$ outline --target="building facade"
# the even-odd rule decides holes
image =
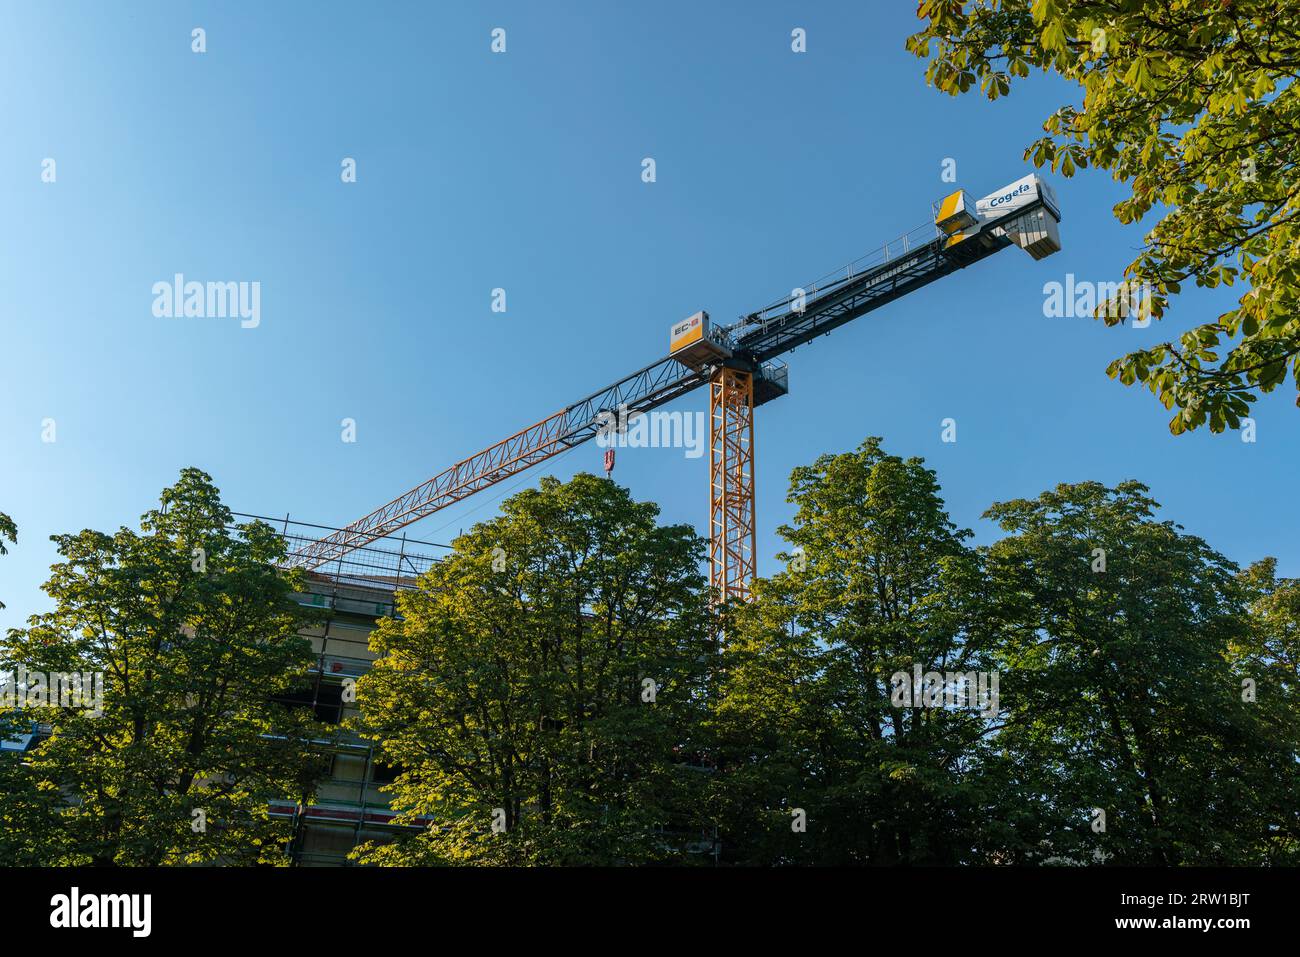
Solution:
[[[323,612],[323,622],[300,632],[310,640],[315,658],[307,685],[291,695],[279,696],[283,704],[313,708],[316,718],[333,731],[314,743],[328,761],[328,773],[313,795],[288,796],[271,806],[272,816],[291,821],[293,837],[287,850],[294,866],[350,866],[349,852],[361,842],[390,840],[402,830],[412,830],[420,825],[396,825],[385,785],[391,783],[398,771],[377,758],[375,745],[347,727],[347,721],[359,712],[349,687],[370,668],[376,656],[369,648],[370,633],[382,617],[401,616],[396,606],[397,593],[410,588],[435,559],[432,552],[444,546],[404,539],[383,539],[352,552],[340,560],[309,572],[306,590],[295,595],[297,602]],[[328,528],[291,523],[287,519],[275,524],[291,552],[332,531]]]

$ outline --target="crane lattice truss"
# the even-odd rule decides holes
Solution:
[[[753,408],[786,392],[785,365],[775,361],[779,356],[850,321],[1013,244],[1004,227],[1013,217],[1044,216],[1042,195],[1037,194],[1002,217],[988,216],[959,235],[927,225],[919,242],[910,235],[884,247],[878,262],[847,270],[829,282],[817,284],[798,299],[783,300],[747,316],[717,334],[730,351],[724,360],[691,366],[672,356],[660,359],[503,440],[455,464],[355,522],[289,555],[288,565],[315,569],[595,437],[611,415],[626,409],[627,421],[705,385],[710,385],[711,431],[710,487],[711,579],[722,600],[745,600],[755,571],[754,465]]]
[[[754,406],[753,374],[724,366],[714,374],[710,384],[710,582],[722,601],[746,601],[749,596],[749,586],[756,573],[755,545],[754,444],[753,412]]]

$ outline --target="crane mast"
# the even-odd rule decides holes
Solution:
[[[788,392],[788,371],[778,357],[871,311],[1014,244],[1038,260],[1059,250],[1060,211],[1049,185],[1033,173],[975,202],[959,189],[935,205],[933,222],[888,244],[832,276],[724,327],[713,327],[704,311],[672,326],[668,356],[661,358],[448,468],[358,520],[288,555],[287,564],[314,570],[603,433],[613,419],[625,422],[708,384],[710,400],[710,581],[721,601],[744,601],[756,572],[753,409]]]

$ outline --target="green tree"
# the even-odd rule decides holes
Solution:
[[[48,847],[51,836],[58,830],[57,813],[62,798],[54,788],[41,789],[30,771],[24,748],[38,728],[33,716],[0,703],[0,769],[0,860],[11,866],[29,866],[42,864],[49,859]],[[4,539],[16,545],[17,527],[8,514],[0,513],[0,555],[8,554]],[[0,685],[9,688],[14,679],[0,671]],[[0,610],[6,606],[0,601]]]
[[[5,544],[5,538],[12,544],[16,544],[17,538],[17,527],[11,518],[6,513],[0,513],[0,556],[7,555],[7,548]],[[6,607],[4,603],[0,600],[0,611]]]
[[[1242,700],[1241,683],[1230,662],[1233,647],[1250,638],[1245,598],[1234,565],[1200,539],[1153,515],[1159,506],[1136,481],[1110,488],[1089,482],[1059,487],[1034,499],[997,503],[986,513],[1011,534],[990,547],[987,562],[1007,635],[999,650],[1005,717],[983,775],[992,824],[981,837],[990,858],[1021,863],[1110,861],[1117,864],[1258,863],[1273,857],[1278,826],[1295,828],[1294,742],[1287,746],[1258,707]],[[1105,812],[1105,832],[1094,831],[1095,808]]]
[[[51,853],[51,842],[62,844],[65,838],[59,831],[58,812],[63,799],[55,788],[42,788],[30,769],[28,758],[22,749],[37,729],[32,716],[17,709],[0,705],[0,769],[0,861],[6,866],[35,866],[49,863],[58,857]]]
[[[1292,796],[1300,793],[1300,579],[1278,577],[1275,558],[1266,558],[1251,565],[1239,575],[1249,602],[1249,631],[1230,646],[1229,657],[1244,693],[1253,698],[1269,740],[1278,743],[1274,755],[1278,779],[1291,782],[1278,792],[1281,798],[1271,806],[1272,830],[1266,861],[1293,864],[1300,860],[1300,804]]]
[[[502,515],[455,539],[453,552],[423,575],[416,590],[398,596],[399,618],[383,620],[371,639],[380,660],[357,684],[364,728],[389,761],[404,768],[391,789],[404,822],[429,817],[434,823],[414,837],[358,852],[363,859],[379,864],[617,864],[683,859],[687,843],[698,841],[704,816],[701,726],[715,651],[700,565],[704,545],[688,526],[659,526],[655,504],[633,502],[625,488],[582,473],[564,484],[552,478],[503,502]]]
[[[51,828],[28,842],[41,847],[40,864],[148,865],[215,862],[244,863],[282,860],[286,826],[267,817],[268,801],[309,791],[322,767],[306,743],[314,724],[269,700],[300,681],[311,660],[309,642],[297,634],[309,615],[290,596],[296,580],[275,568],[284,555],[284,543],[267,524],[254,522],[232,530],[232,518],[208,476],[197,469],[184,469],[177,484],[163,491],[160,506],[142,516],[140,533],[124,527],[112,535],[90,530],[53,537],[61,557],[44,589],[56,601],[55,611],[32,617],[27,628],[11,630],[0,646],[0,663],[6,671],[102,673],[102,712],[41,705],[18,717],[49,723],[51,734],[29,751],[19,772],[40,795],[61,795],[56,805],[33,806],[30,788],[0,797],[5,819],[46,822]]]
[[[789,501],[798,507],[793,522],[779,531],[792,546],[786,570],[757,583],[755,598],[728,623],[724,671],[715,712],[720,767],[715,806],[727,858],[747,863],[958,863],[969,859],[975,802],[966,785],[968,772],[993,724],[976,710],[915,707],[891,702],[892,676],[920,664],[925,671],[968,672],[984,668],[992,640],[980,617],[981,574],[976,557],[946,514],[934,474],[919,460],[886,455],[878,438],[868,438],[856,452],[824,456],[792,473]],[[795,813],[806,814],[807,832],[795,830]]]
[[[1207,288],[1240,281],[1245,288],[1235,307],[1169,341],[1116,359],[1107,370],[1126,384],[1144,383],[1174,415],[1169,428],[1176,434],[1208,422],[1212,431],[1238,427],[1258,392],[1269,392],[1285,380],[1288,363],[1300,391],[1300,171],[1293,154],[1300,123],[1300,11],[1275,0],[924,0],[917,11],[926,27],[906,41],[909,50],[928,61],[926,80],[954,96],[977,86],[991,99],[1008,93],[1014,78],[1028,77],[1031,68],[1063,77],[1080,88],[1081,103],[1061,106],[1044,124],[1047,135],[1028,147],[1026,156],[1067,176],[1091,164],[1130,186],[1128,196],[1113,208],[1119,222],[1135,223],[1156,208],[1159,217],[1125,274],[1154,290],[1149,312],[1158,318],[1188,278]],[[1107,324],[1122,322],[1120,315],[1108,314]]]
[[[1273,558],[1267,558],[1253,564],[1241,574],[1241,580],[1248,590],[1253,627],[1251,635],[1236,648],[1234,657],[1255,667],[1266,669],[1276,675],[1276,686],[1287,695],[1293,697],[1300,693],[1300,580],[1276,576],[1277,561]]]

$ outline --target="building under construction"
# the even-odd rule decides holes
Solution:
[[[306,590],[294,595],[302,605],[323,611],[322,623],[301,632],[310,639],[315,659],[308,684],[297,693],[278,698],[283,704],[312,708],[317,719],[334,732],[314,742],[328,758],[328,773],[313,795],[289,796],[271,806],[271,816],[292,821],[292,838],[288,852],[296,866],[346,866],[351,848],[365,841],[385,841],[406,828],[395,824],[386,788],[398,771],[377,758],[375,745],[348,728],[345,722],[357,713],[356,705],[345,701],[344,686],[368,671],[376,655],[369,649],[369,635],[380,618],[401,615],[396,606],[397,592],[414,587],[417,577],[426,570],[445,546],[404,538],[377,540],[309,573]],[[333,530],[319,526],[242,514],[240,520],[260,519],[276,527],[291,552]]]

